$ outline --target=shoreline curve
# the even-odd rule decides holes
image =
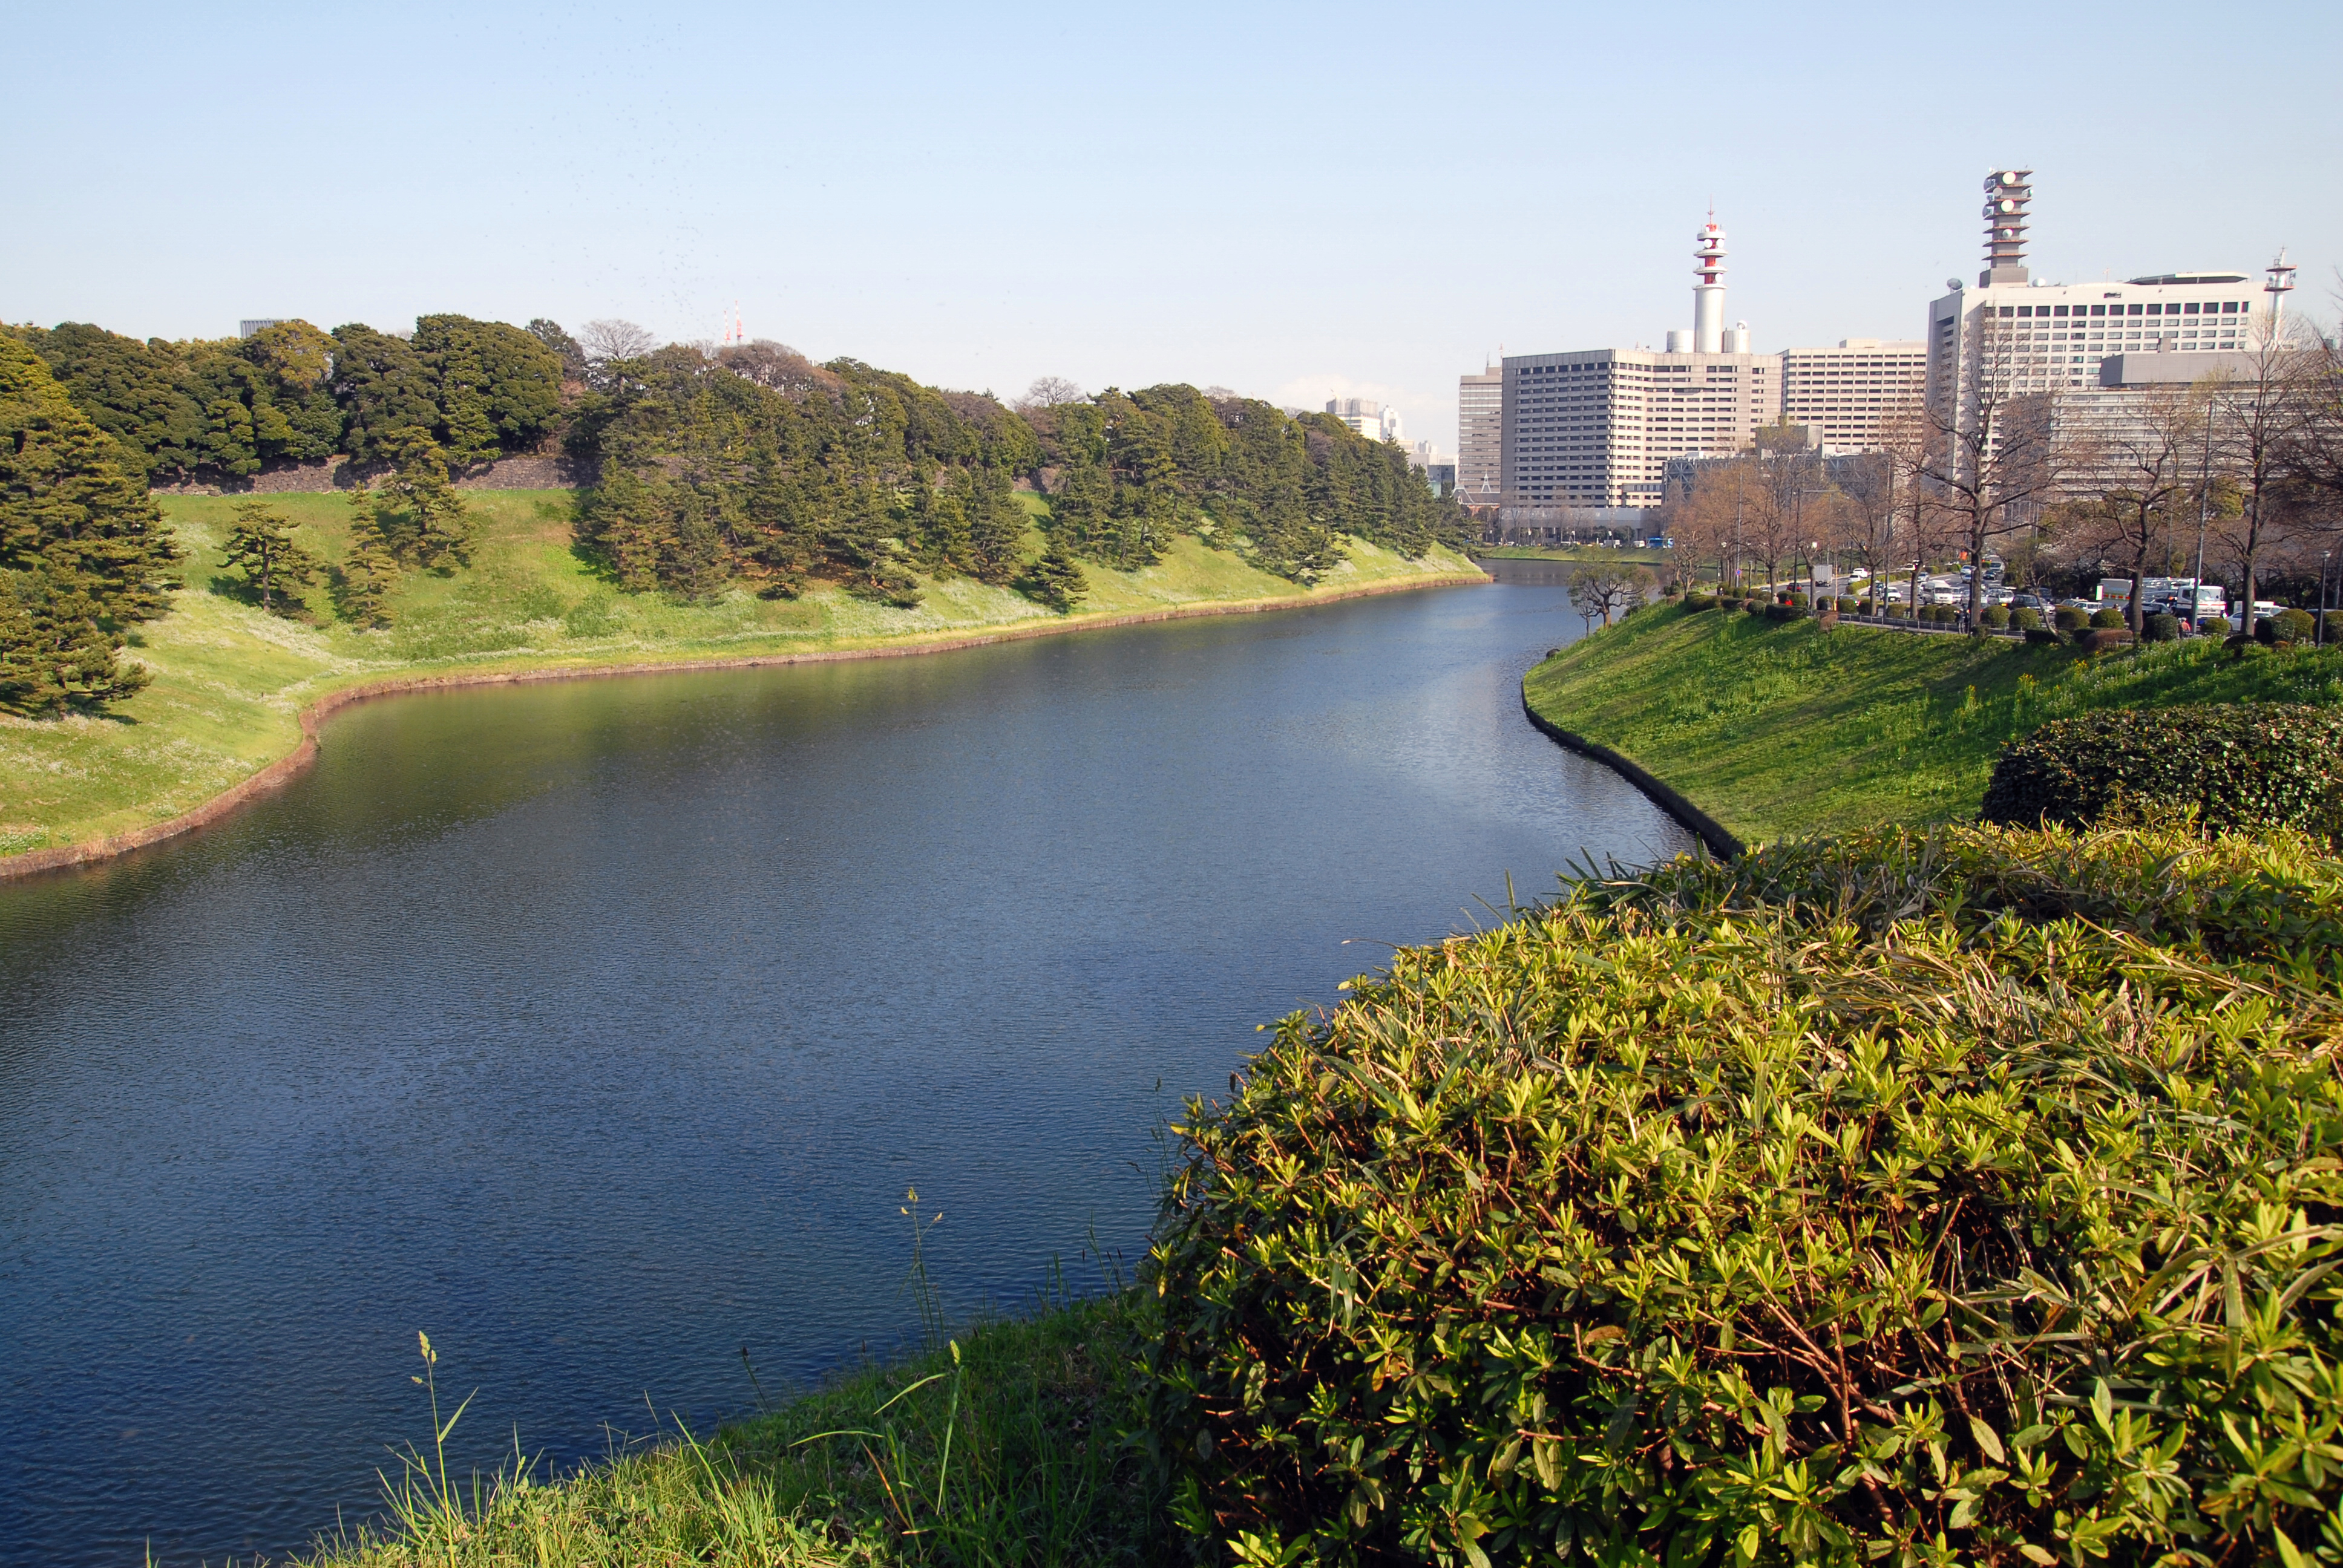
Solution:
[[[1624,778],[1702,842],[1703,846],[1720,859],[1735,859],[1745,852],[1746,845],[1668,785],[1619,752],[1555,725],[1536,711],[1523,689],[1523,708],[1532,725],[1568,749],[1599,761]]]
[[[443,675],[392,676],[325,692],[297,713],[301,739],[294,749],[202,803],[160,823],[77,843],[0,856],[0,882],[80,868],[161,844],[199,830],[287,784],[316,761],[321,721],[343,708],[384,697],[465,688],[913,657],[1125,626],[1302,608],[1366,597],[1437,588],[1484,585],[1494,580],[1486,574],[1452,572],[1371,584],[1318,596],[1289,596],[1254,600],[1217,600],[1091,618],[1016,625],[994,631],[954,634],[859,648],[529,669],[459,671]]]

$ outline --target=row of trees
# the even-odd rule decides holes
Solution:
[[[366,465],[387,465],[425,439],[440,448],[443,462],[458,469],[534,447],[554,432],[562,415],[567,335],[545,322],[551,334],[452,315],[421,317],[411,334],[395,335],[354,323],[327,333],[303,321],[284,321],[236,340],[140,341],[85,324],[1,328],[34,352],[85,416],[133,454],[153,484],[250,477],[273,463],[322,459],[340,452]]]
[[[1715,561],[1720,580],[1740,580],[1747,568],[1761,567],[1770,588],[1784,568],[1822,555],[1864,565],[1875,585],[1954,556],[1976,562],[1998,548],[2034,578],[2127,575],[2134,581],[2130,618],[2137,631],[2143,613],[2140,579],[2152,575],[2196,575],[2198,561],[2226,571],[2249,605],[2278,577],[2311,580],[2305,565],[2343,535],[2343,346],[2305,335],[2264,339],[2230,367],[2188,386],[2143,388],[2121,400],[2006,394],[1991,361],[1992,342],[1960,408],[1951,399],[1900,409],[1885,422],[1878,449],[1825,461],[1786,426],[1764,432],[1753,450],[1704,468],[1668,499],[1664,523],[1686,558]],[[1981,608],[1983,574],[1971,573],[1970,614]]]
[[[913,570],[1011,585],[1062,608],[1082,593],[1081,562],[1127,571],[1154,564],[1181,533],[1245,552],[1261,568],[1306,584],[1341,562],[1345,535],[1420,557],[1439,539],[1464,538],[1462,512],[1433,496],[1393,445],[1370,442],[1330,417],[1290,417],[1268,404],[1175,386],[1086,395],[1061,381],[1042,380],[1013,408],[985,394],[941,391],[847,358],[816,366],[781,345],[760,343],[714,351],[678,345],[618,357],[588,352],[587,389],[571,414],[571,445],[600,475],[582,501],[580,533],[628,589],[707,598],[739,582],[768,595],[796,596],[813,577],[837,581],[861,596],[907,607],[919,599]],[[1021,482],[1048,497],[1041,556],[1029,559]]]

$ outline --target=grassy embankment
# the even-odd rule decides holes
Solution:
[[[145,827],[190,809],[297,749],[300,709],[336,689],[402,677],[699,661],[907,644],[1225,603],[1327,598],[1369,588],[1474,571],[1469,561],[1441,550],[1417,563],[1353,539],[1348,561],[1311,591],[1183,537],[1159,565],[1129,574],[1089,568],[1091,593],[1071,617],[1056,617],[1013,592],[962,578],[925,583],[925,603],[910,611],[873,605],[824,586],[792,602],[735,592],[707,606],[618,593],[572,548],[568,492],[487,491],[468,494],[481,528],[471,567],[445,575],[410,573],[394,594],[396,622],[388,631],[357,633],[327,614],[322,588],[307,595],[317,612],[301,620],[266,615],[220,576],[219,551],[236,498],[171,496],[163,504],[190,557],[173,614],[143,628],[129,656],[155,672],[154,685],[106,718],[34,722],[0,717],[0,855],[80,842]],[[319,553],[337,561],[347,549],[348,509],[338,495],[271,497]]]
[[[565,1477],[511,1468],[491,1482],[445,1470],[427,1438],[393,1481],[387,1523],[322,1542],[310,1562],[326,1568],[692,1563],[782,1568],[905,1563],[1147,1564],[1178,1558],[1161,1474],[1137,1439],[1136,1364],[1150,1304],[1137,1292],[1055,1305],[1028,1319],[990,1324],[902,1362],[866,1368],[709,1437],[669,1432],[664,1443],[623,1453]],[[461,1396],[451,1364],[437,1418]]]
[[[1668,784],[1745,842],[1896,823],[1932,823],[1975,817],[2002,742],[2052,719],[2105,708],[2228,701],[2343,702],[2343,651],[2253,652],[2236,659],[2208,641],[2149,646],[2089,658],[2074,648],[1845,626],[1825,632],[1814,621],[1775,623],[1739,613],[1654,607],[1564,649],[1527,673],[1523,693],[1541,718],[1621,753]]]

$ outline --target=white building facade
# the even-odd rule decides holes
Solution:
[[[1825,456],[1840,456],[1875,449],[1880,444],[1884,423],[1917,407],[1926,389],[1928,346],[1921,340],[1885,341],[1874,338],[1848,338],[1831,347],[1785,349],[1780,357],[1782,415],[1788,422],[1804,427]]]
[[[1778,360],[1770,355],[1603,349],[1507,357],[1503,360],[1503,506],[1509,508],[1654,507],[1663,499],[1664,466],[1670,457],[1728,455],[1753,444],[1757,427],[1776,418],[1780,407]]]
[[[1396,409],[1372,399],[1353,398],[1337,398],[1327,401],[1324,411],[1334,416],[1352,429],[1373,440],[1402,440],[1403,432],[1401,417]]]

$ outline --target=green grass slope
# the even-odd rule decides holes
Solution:
[[[312,590],[306,618],[272,617],[245,599],[221,570],[219,551],[237,498],[168,497],[162,503],[189,556],[173,614],[143,628],[128,656],[153,670],[154,685],[107,716],[32,722],[0,715],[0,855],[84,841],[165,821],[220,792],[298,746],[298,710],[331,689],[385,678],[485,671],[686,662],[939,640],[1022,627],[1078,623],[1188,607],[1332,598],[1363,589],[1475,572],[1468,559],[1441,550],[1418,562],[1353,539],[1348,561],[1311,591],[1183,537],[1159,565],[1130,573],[1088,568],[1091,592],[1070,618],[1054,616],[1013,592],[962,578],[927,583],[923,605],[897,610],[820,587],[798,600],[765,600],[739,591],[703,606],[618,593],[571,548],[571,496],[566,491],[468,492],[480,528],[471,567],[447,574],[409,573],[394,594],[395,623],[387,631],[357,632],[334,619],[322,589]],[[338,561],[347,548],[348,507],[338,495],[269,497],[319,554]]]
[[[2328,703],[2343,700],[2343,651],[2252,651],[2238,659],[2205,642],[2150,646],[2087,658],[2075,648],[1844,626],[1826,632],[1813,621],[1776,623],[1742,614],[1654,607],[1572,646],[1532,669],[1523,681],[1528,704],[1547,721],[1614,749],[1650,771],[1745,841],[1975,817],[2001,743],[2047,720],[2106,708],[2254,700]]]

